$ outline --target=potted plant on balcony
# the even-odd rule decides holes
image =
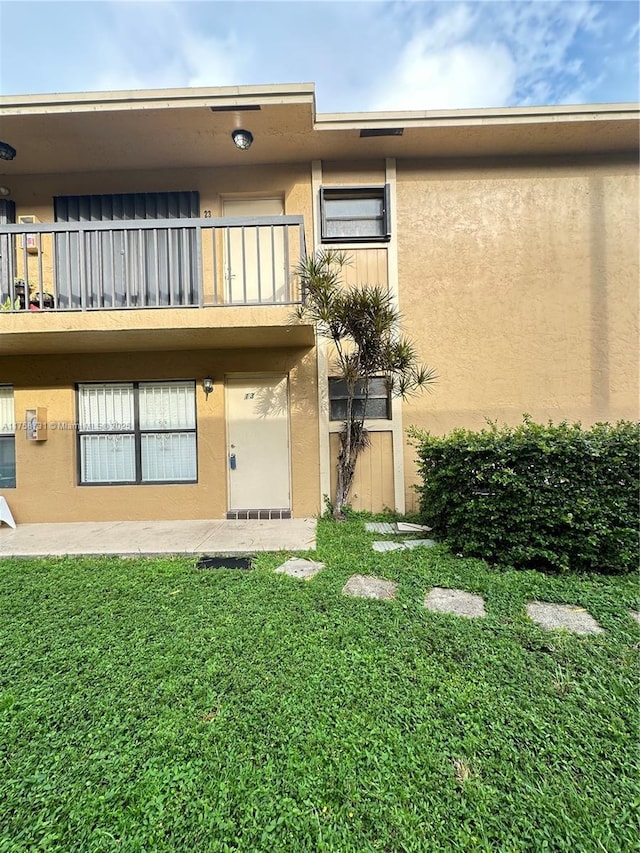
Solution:
[[[36,311],[55,307],[55,301],[53,295],[48,292],[43,290],[41,294],[39,285],[31,281],[20,278],[14,279],[14,291],[15,295],[14,308]],[[10,310],[10,296],[1,307],[5,310]]]

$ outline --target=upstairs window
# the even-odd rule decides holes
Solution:
[[[0,385],[0,489],[7,488],[15,488],[16,484],[15,437],[15,419],[13,386]]]
[[[390,397],[385,377],[374,377],[369,382],[369,391],[366,403],[365,418],[370,419],[391,419]],[[338,378],[329,378],[329,415],[331,421],[345,421],[347,414],[347,386],[345,380]],[[358,418],[362,416],[365,404],[364,393],[364,383],[359,383],[356,387],[356,394],[353,404],[354,415]]]
[[[343,188],[323,187],[320,192],[321,210],[321,236],[323,242],[365,242],[388,241],[390,237],[390,217],[389,184],[378,187]]]

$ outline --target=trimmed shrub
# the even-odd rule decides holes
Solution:
[[[498,427],[494,422],[478,433],[459,429],[442,438],[413,428],[409,432],[418,449],[420,510],[423,520],[457,552],[514,567],[616,573],[638,569],[639,425],[621,421],[615,425],[600,423],[586,430],[578,424],[539,425],[525,415],[522,425]]]

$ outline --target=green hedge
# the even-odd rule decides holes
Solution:
[[[493,423],[478,433],[460,429],[442,438],[416,429],[409,430],[418,450],[420,509],[422,519],[458,553],[518,567],[581,571],[624,572],[638,568],[639,425],[625,421],[614,425],[600,423],[586,430],[578,424],[538,425],[525,415],[523,424],[516,427],[499,427]]]

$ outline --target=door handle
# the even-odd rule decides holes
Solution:
[[[229,456],[229,462],[230,468],[231,470],[235,470],[237,466],[236,459],[236,454],[232,452]]]

